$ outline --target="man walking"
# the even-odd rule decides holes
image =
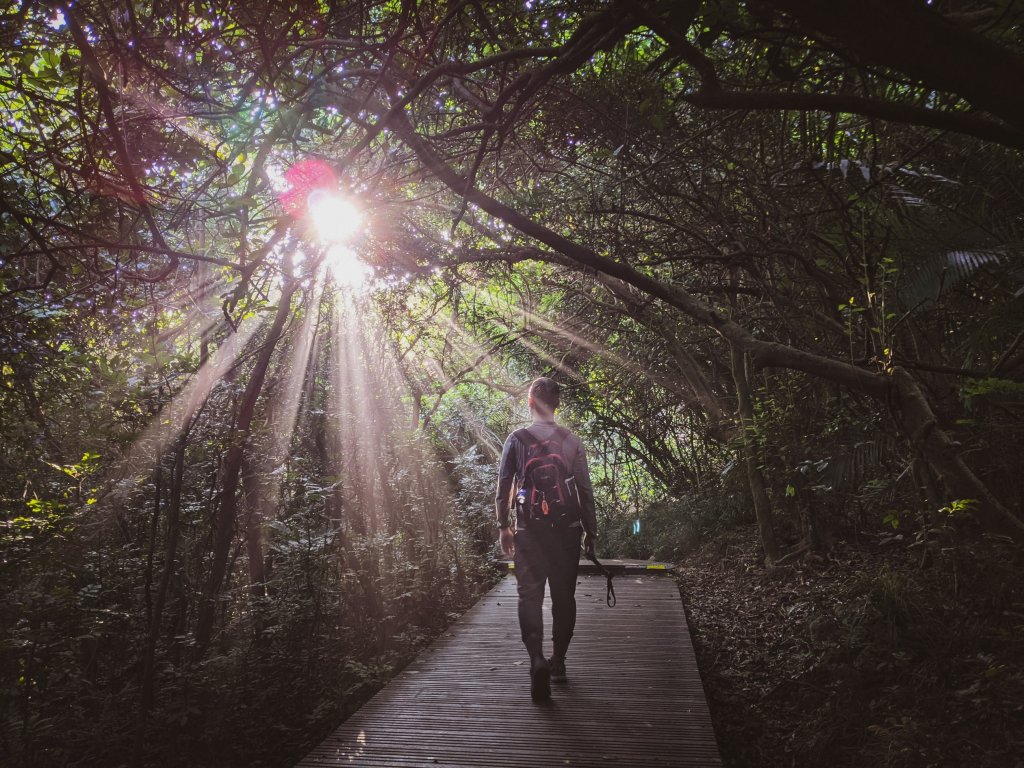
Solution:
[[[504,444],[498,475],[496,510],[501,549],[506,556],[513,556],[518,589],[518,615],[522,638],[530,657],[531,697],[536,701],[550,699],[550,682],[566,682],[565,658],[574,630],[576,615],[575,590],[582,535],[588,555],[594,555],[596,542],[596,519],[593,494],[584,448],[578,436],[555,423],[554,413],[559,404],[559,386],[552,378],[537,378],[529,388],[529,407],[534,423],[511,434]],[[553,652],[550,660],[544,658],[542,605],[547,582],[552,602],[552,630]],[[516,528],[511,527],[510,510],[515,497]]]

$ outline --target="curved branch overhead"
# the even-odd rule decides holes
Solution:
[[[961,133],[1019,149],[1024,147],[1024,72],[1024,55],[959,25],[920,4],[895,2],[841,2],[825,4],[800,0],[783,0],[750,7],[757,22],[767,22],[769,27],[729,28],[730,37],[752,36],[771,46],[781,46],[780,40],[788,40],[795,49],[802,43],[780,15],[761,15],[769,7],[794,17],[805,31],[834,55],[852,59],[862,68],[884,68],[911,78],[924,90],[946,92],[966,100],[970,106],[992,115],[988,117],[963,108],[938,108],[933,104],[868,95],[845,89],[843,93],[820,90],[792,69],[775,90],[765,90],[757,80],[742,88],[736,83],[724,88],[717,67],[728,63],[718,58],[711,45],[703,51],[687,35],[688,20],[680,24],[671,12],[656,4],[641,4],[637,14],[665,40],[672,54],[694,68],[700,77],[700,87],[682,97],[690,104],[716,109],[757,110],[812,110],[850,113]]]
[[[1024,55],[964,26],[924,3],[880,0],[838,0],[824,4],[811,0],[766,0],[766,4],[794,17],[803,27],[838,43],[864,64],[885,66],[914,78],[926,87],[958,94],[975,107],[999,118],[1019,132],[1024,132]]]

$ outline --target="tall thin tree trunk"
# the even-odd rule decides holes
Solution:
[[[157,535],[161,511],[163,490],[163,458],[161,445],[158,451],[158,460],[154,474],[154,484],[155,488],[150,526],[146,567],[143,587],[146,617],[149,630],[149,637],[139,664],[140,690],[140,707],[137,715],[135,736],[132,751],[132,766],[142,766],[142,753],[148,716],[153,701],[153,681],[155,665],[154,617],[152,587]]]
[[[262,525],[265,518],[265,502],[257,471],[247,459],[243,460],[242,481],[247,510],[246,519],[246,546],[249,564],[250,592],[255,600],[266,596],[266,575],[264,563]]]
[[[765,555],[766,563],[770,565],[779,558],[779,553],[773,529],[772,511],[764,478],[759,465],[754,434],[755,427],[754,412],[744,352],[736,345],[730,345],[733,373],[737,394],[742,452],[761,540]]]
[[[261,487],[259,471],[254,468],[249,460],[245,458],[242,469],[242,482],[246,508],[245,519],[245,544],[247,555],[251,612],[253,617],[252,628],[254,640],[258,645],[265,639],[264,632],[267,627],[265,598],[267,597],[267,577],[263,549],[263,522],[266,516],[265,488]]]

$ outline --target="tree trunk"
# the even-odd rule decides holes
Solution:
[[[766,564],[770,566],[780,557],[773,529],[772,510],[763,474],[758,461],[757,448],[754,437],[755,429],[754,412],[745,357],[742,351],[735,346],[731,346],[733,374],[737,392],[738,412],[742,452],[761,540],[764,549]]]
[[[252,629],[255,643],[259,644],[265,640],[264,631],[267,625],[266,617],[267,577],[263,549],[263,522],[266,517],[266,507],[265,488],[261,486],[259,470],[255,469],[248,460],[244,460],[242,470],[242,483],[246,509],[245,516],[245,544],[247,555],[252,622]]]
[[[266,596],[266,575],[264,562],[262,526],[265,515],[263,491],[257,469],[247,459],[243,461],[242,482],[246,506],[246,547],[249,565],[250,593],[255,600]]]
[[[132,751],[132,765],[142,765],[142,751],[149,711],[153,697],[152,689],[155,665],[155,640],[152,586],[157,534],[162,506],[163,484],[163,453],[161,445],[158,449],[158,460],[154,475],[154,484],[155,488],[149,534],[149,540],[143,589],[147,624],[149,628],[149,637],[142,656],[139,661],[140,695],[140,707],[137,715],[135,736]]]

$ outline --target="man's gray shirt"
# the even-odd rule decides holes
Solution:
[[[522,473],[525,462],[526,448],[513,432],[505,441],[500,462],[496,495],[496,512],[499,523],[504,527],[509,521],[509,512],[513,493],[522,483]],[[567,434],[561,445],[563,459],[574,476],[581,506],[582,525],[587,532],[596,533],[596,518],[593,491],[584,447],[579,437],[565,429]],[[553,422],[534,421],[527,429],[538,441],[550,440],[558,426]]]

